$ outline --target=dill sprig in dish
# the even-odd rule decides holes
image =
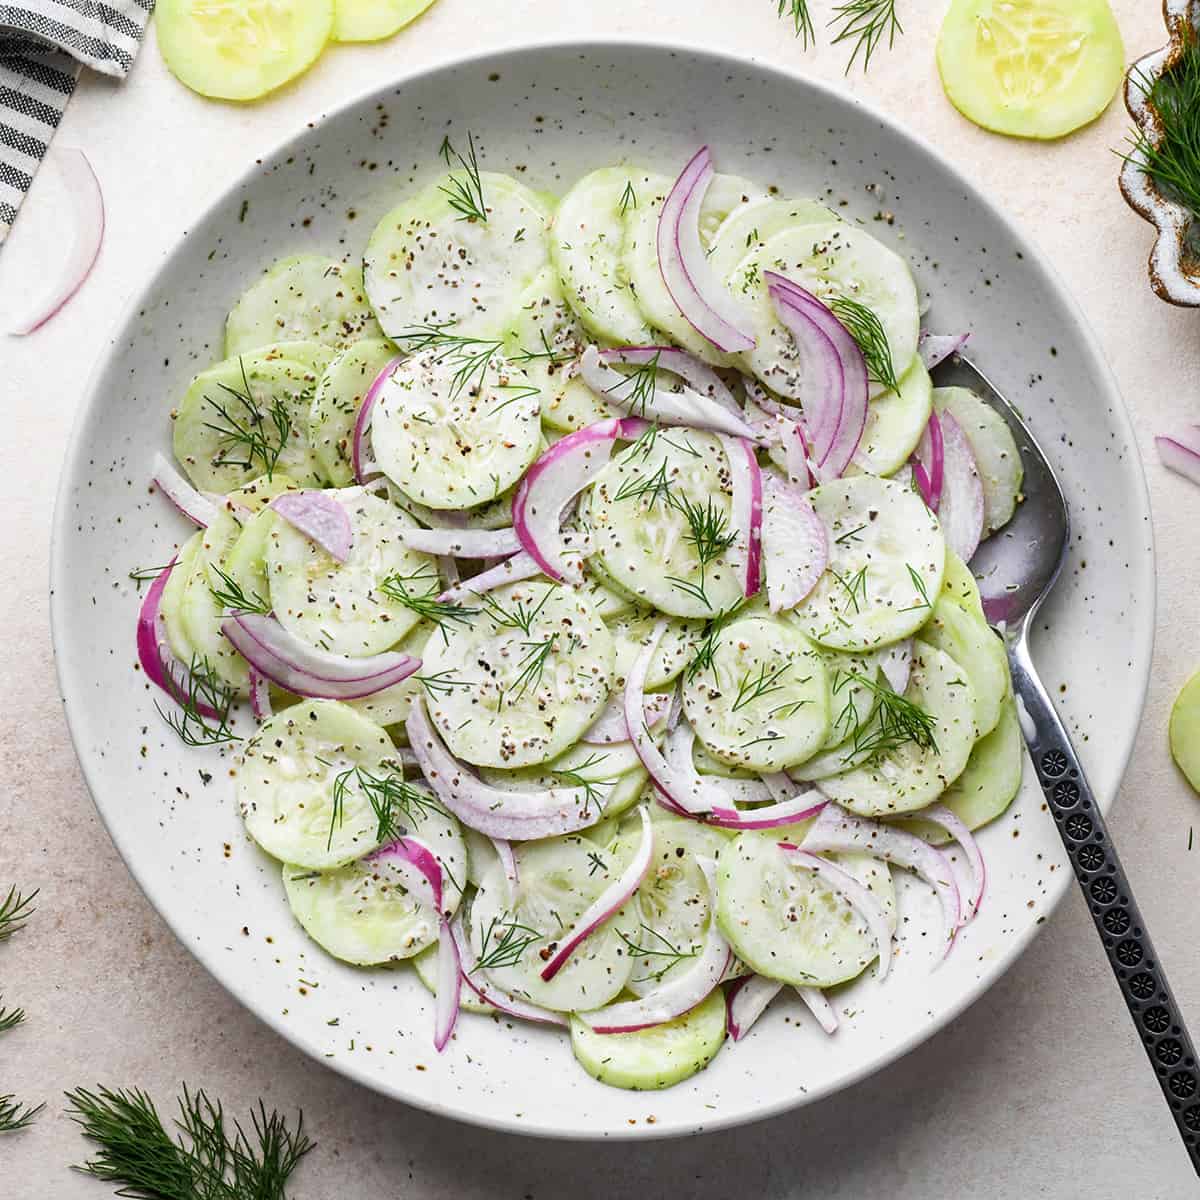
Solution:
[[[452,144],[448,136],[444,137],[439,153],[449,168],[459,170],[462,174],[451,174],[448,184],[440,186],[439,190],[446,195],[452,209],[460,214],[460,219],[487,222],[487,212],[483,194],[481,177],[472,134],[468,131],[468,150],[465,158]]]
[[[179,697],[179,712],[168,712],[155,701],[156,710],[187,746],[194,747],[218,745],[241,740],[233,730],[231,720],[237,697],[235,690],[222,681],[206,658],[193,654],[187,675],[185,690]]]
[[[839,321],[851,335],[862,351],[871,381],[884,385],[891,391],[899,391],[899,385],[887,336],[879,318],[871,309],[857,301],[849,298],[840,297],[831,300],[829,306]]]
[[[241,390],[222,382],[218,384],[228,399],[222,400],[205,395],[203,399],[216,415],[204,425],[218,434],[223,445],[213,463],[218,466],[234,466],[248,472],[260,469],[270,479],[287,444],[292,430],[291,416],[281,397],[273,397],[265,410],[253,393],[243,359],[239,358],[242,386]]]

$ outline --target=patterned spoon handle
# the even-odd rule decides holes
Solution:
[[[1010,651],[1014,691],[1024,710],[1021,723],[1040,783],[1116,979],[1194,1167],[1200,1174],[1200,1067],[1193,1044],[1157,956],[1104,821],[1064,727],[1033,666],[1024,637]]]

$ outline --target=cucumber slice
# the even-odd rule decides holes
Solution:
[[[585,520],[593,535],[597,561],[614,581],[638,600],[668,614],[688,618],[707,618],[741,601],[742,591],[733,557],[727,549],[702,566],[691,524],[681,507],[711,515],[712,522],[728,531],[732,501],[725,450],[713,434],[673,430],[656,435],[652,445],[637,443],[614,458],[597,479],[590,492]]]
[[[272,478],[279,472],[301,487],[320,486],[321,472],[308,442],[308,414],[320,372],[268,349],[230,358],[200,373],[191,383],[176,413],[173,440],[174,453],[194,486],[201,490],[226,493],[265,474]]]
[[[431,508],[462,510],[493,500],[515,483],[537,455],[541,440],[539,390],[526,385],[501,357],[493,355],[481,371],[464,385],[460,373],[463,364],[452,355],[436,350],[406,358],[383,386],[373,411],[372,444],[381,470],[412,499]]]
[[[478,176],[488,220],[466,219],[453,208],[443,188],[467,182],[460,174],[445,178],[417,193],[384,216],[372,234],[364,257],[365,290],[385,332],[393,338],[416,327],[453,325],[455,335],[485,339],[504,339],[513,322],[521,291],[549,261],[545,234],[549,213],[542,199],[508,176],[484,171]]]
[[[482,767],[480,774],[488,783],[516,791],[537,790],[553,787],[582,786],[588,789],[587,795],[597,822],[619,816],[637,803],[649,778],[632,743],[625,742],[605,745],[578,744],[544,765],[511,770]]]
[[[928,423],[933,404],[933,389],[930,375],[918,356],[899,380],[899,391],[888,391],[876,397],[869,406],[866,427],[854,460],[855,466],[868,473],[883,476],[891,475],[905,464],[915,449]]]
[[[980,828],[1004,813],[1020,791],[1024,761],[1024,745],[1015,702],[1010,694],[1006,699],[996,728],[976,743],[964,771],[942,796],[940,800],[972,830]],[[942,827],[916,817],[903,826],[933,844],[943,844],[951,839]]]
[[[279,712],[262,725],[246,746],[236,777],[237,798],[248,833],[263,850],[281,861],[316,870],[327,870],[353,861],[376,847],[377,815],[352,774],[338,791],[342,798],[335,812],[335,782],[342,774],[358,766],[378,773],[394,751],[384,729],[347,706],[334,701],[306,700]]]
[[[667,1023],[631,1033],[599,1035],[575,1015],[570,1020],[571,1043],[576,1059],[588,1074],[603,1084],[635,1091],[659,1090],[673,1086],[689,1078],[707,1066],[723,1045],[726,1033],[725,993],[717,987],[704,1001],[687,1013]]]
[[[357,415],[367,391],[378,375],[397,353],[396,348],[384,338],[361,339],[345,349],[333,359],[318,381],[309,415],[308,435],[315,459],[326,482],[335,487],[347,487],[355,482],[352,458],[352,442]]]
[[[253,351],[269,344],[304,339],[340,349],[363,337],[380,337],[380,330],[367,302],[360,269],[321,255],[299,255],[278,261],[244,293],[227,317],[225,333],[225,357]]]
[[[670,618],[647,669],[646,690],[661,690],[676,680],[692,660],[703,633],[704,625],[698,621],[687,621]],[[661,617],[657,613],[639,610],[607,622],[615,643],[615,688],[623,691],[627,676],[644,648],[648,644]]]
[[[407,25],[431,6],[434,0],[335,0],[335,18],[331,37],[335,42],[369,42],[388,38]]]
[[[288,863],[283,866],[284,887],[291,911],[308,935],[334,957],[360,966],[410,959],[436,941],[439,928],[438,913],[404,887],[405,876],[386,858],[370,860],[362,858],[337,869],[323,872]],[[443,907],[453,914],[462,900],[458,884],[466,877],[466,849],[457,820],[437,807],[429,794],[429,805],[404,818],[410,832],[433,852],[443,870]]]
[[[207,0],[161,0],[155,7],[156,37],[166,65],[179,80],[194,91],[211,98],[244,101],[256,99],[282,86],[312,65],[328,41],[334,22],[334,0],[240,0],[215,4]]]
[[[626,209],[623,260],[625,273],[645,320],[672,340],[705,361],[718,365],[730,365],[732,359],[718,351],[709,341],[697,332],[681,313],[663,282],[657,251],[657,231],[661,207],[674,182],[668,177],[643,173],[632,181],[638,203]],[[721,222],[739,206],[753,199],[762,199],[766,193],[756,185],[737,176],[716,174],[711,182],[701,207],[700,228],[702,245],[709,246]]]
[[[472,764],[510,768],[537,765],[551,760],[573,745],[595,720],[613,691],[613,638],[583,595],[568,588],[535,581],[498,588],[468,623],[456,623],[427,644],[422,671],[428,693],[431,716],[454,754]]]
[[[986,621],[978,584],[969,568],[953,550],[947,547],[946,552],[946,566],[942,594],[948,597],[965,609],[968,613]]]
[[[1011,689],[1007,656],[1002,641],[986,623],[943,594],[935,604],[932,616],[920,634],[924,641],[948,654],[966,673],[971,685],[977,737],[985,736],[995,728],[1000,718],[1002,706]]]
[[[635,612],[635,605],[628,595],[608,585],[607,578],[595,575],[589,563],[585,570],[583,583],[579,588],[586,596],[599,617],[607,623],[611,622]]]
[[[881,672],[877,655],[851,655],[823,649],[818,652],[824,664],[829,690],[828,700],[830,716],[829,732],[821,749],[829,750],[843,745],[868,723],[875,711],[879,701],[878,691],[870,685],[879,683]],[[807,775],[811,761],[805,766]]]
[[[750,370],[765,385],[786,398],[801,400],[804,365],[798,357],[794,338],[778,319],[763,276],[766,271],[779,272],[825,301],[838,297],[853,299],[874,311],[886,333],[893,363],[900,369],[915,360],[919,333],[919,300],[908,262],[864,230],[839,221],[822,226],[808,226],[784,230],[744,257],[728,278],[728,285],[753,315],[757,345],[742,356]]]
[[[796,620],[811,638],[834,649],[868,651],[910,636],[928,619],[944,578],[945,543],[938,521],[915,493],[896,481],[864,475],[841,479],[814,489],[808,497],[827,527],[830,555],[828,567],[813,591],[795,611]]]
[[[967,672],[941,650],[917,640],[913,649],[913,671],[904,698],[933,718],[934,746],[923,746],[908,740],[848,771],[822,780],[821,789],[825,795],[860,816],[876,816],[911,812],[934,802],[963,772],[975,743],[974,694]]]
[[[762,616],[734,620],[717,633],[710,667],[694,673],[683,685],[683,708],[699,739],[714,756],[732,765],[762,772],[776,772],[807,759],[824,744],[830,730],[829,685],[821,656],[793,623],[777,618]]]
[[[435,559],[404,546],[404,532],[415,524],[407,514],[386,500],[358,487],[326,492],[347,512],[352,528],[352,546],[348,559],[342,564],[287,521],[275,521],[268,533],[267,565],[273,610],[281,625],[308,643],[334,653],[362,658],[391,648],[410,631],[420,618],[414,610],[383,592],[381,585],[389,576],[398,576],[413,594],[422,596],[438,585]]]
[[[422,693],[422,685],[417,675],[413,675],[388,688],[365,697],[347,702],[349,706],[381,726],[403,728],[411,711],[412,704]],[[394,648],[403,653],[421,657],[430,637],[439,636],[431,623],[423,620],[418,622]]]
[[[1200,671],[1187,682],[1177,698],[1172,709],[1169,730],[1170,747],[1174,760],[1194,790],[1200,793]]]
[[[816,200],[798,200],[753,198],[733,209],[719,225],[708,252],[710,267],[719,278],[727,279],[742,260],[777,234],[794,229],[814,225],[826,225],[841,219],[831,210]]]
[[[521,844],[515,851],[520,882],[515,900],[498,862],[487,870],[470,909],[469,934],[474,949],[490,979],[502,989],[556,1011],[571,1012],[599,1007],[615,997],[625,987],[633,962],[624,939],[634,937],[638,920],[629,904],[592,933],[550,982],[540,978],[546,959],[541,953],[557,942],[621,872],[624,865],[615,854],[599,855],[594,842],[575,836]]]
[[[954,0],[944,21],[937,47],[938,68],[947,97],[965,117],[986,129],[1012,136],[1040,139],[1059,138],[1091,122],[1108,108],[1125,72],[1125,51],[1120,31],[1107,0]]]
[[[864,922],[841,896],[831,891],[810,872],[793,867],[778,846],[788,831],[744,832],[724,850],[718,863],[718,922],[739,957],[756,972],[795,986],[829,987],[858,977],[877,956],[877,947]],[[895,894],[889,870],[858,854],[828,856],[872,890],[892,922],[895,914]]]
[[[164,621],[167,639],[173,653],[183,664],[189,665],[196,651],[184,630],[181,609],[183,599],[195,556],[199,551],[204,535],[204,530],[199,530],[190,537],[179,550],[175,564],[164,588],[160,604],[160,611]]]
[[[984,536],[999,529],[1011,519],[1020,495],[1024,477],[1021,457],[1009,427],[997,411],[967,388],[944,388],[933,390],[933,403],[939,413],[949,411],[959,424],[973,452],[978,468],[984,496]]]
[[[420,981],[432,995],[437,996],[437,968],[438,948],[436,944],[427,947],[412,958],[412,964]],[[499,1011],[481,999],[463,980],[460,984],[460,996],[459,1003],[461,1010],[479,1015],[493,1015]]]
[[[562,284],[562,291],[583,324],[597,337],[619,344],[646,344],[654,340],[625,274],[622,258],[627,211],[637,208],[639,201],[635,182],[649,178],[646,172],[634,168],[614,167],[594,171],[580,179],[563,198],[554,217],[550,240],[551,258]]]

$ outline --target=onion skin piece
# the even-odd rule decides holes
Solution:
[[[1178,438],[1166,436],[1157,436],[1154,441],[1160,460],[1168,469],[1200,486],[1200,451],[1187,444]]]
[[[355,479],[361,486],[380,473],[376,464],[368,460],[366,440],[370,430],[374,408],[382,389],[402,361],[402,356],[397,356],[386,364],[373,381],[366,394],[356,416],[351,445],[351,459]]]
[[[942,425],[938,413],[934,410],[911,461],[917,483],[927,506],[935,513],[939,510],[944,485],[945,471],[945,445]]]
[[[10,331],[10,336],[27,336],[44,326],[66,306],[87,280],[98,258],[105,234],[106,216],[103,196],[98,179],[85,153],[77,148],[54,147],[51,157],[62,174],[71,194],[74,211],[74,229],[72,245],[60,277],[48,299],[40,303],[34,311]]]
[[[316,545],[324,550],[339,563],[345,563],[349,557],[353,543],[353,529],[350,518],[343,507],[326,492],[318,490],[306,490],[295,492],[286,492],[271,501],[269,507]]]
[[[541,979],[551,981],[566,964],[576,949],[594,932],[615,914],[637,891],[650,869],[652,862],[654,842],[653,830],[647,808],[643,806],[638,810],[642,826],[640,842],[634,857],[618,879],[597,898],[580,917],[541,972]]]
[[[252,711],[256,720],[261,724],[272,716],[272,707],[269,691],[269,684],[267,678],[252,665],[249,669],[249,695]]]

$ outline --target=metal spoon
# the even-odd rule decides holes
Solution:
[[[959,354],[953,356],[934,370],[938,386],[963,386],[972,389],[1004,418],[1013,434],[1024,464],[1023,500],[1010,523],[998,534],[983,542],[969,565],[980,584],[985,613],[1006,644],[1022,730],[1043,791],[1113,971],[1195,1169],[1200,1173],[1200,1067],[1193,1044],[1156,954],[1102,816],[1067,733],[1033,664],[1028,637],[1034,616],[1059,577],[1069,549],[1070,527],[1068,505],[1047,458],[1018,414],[981,372]]]

